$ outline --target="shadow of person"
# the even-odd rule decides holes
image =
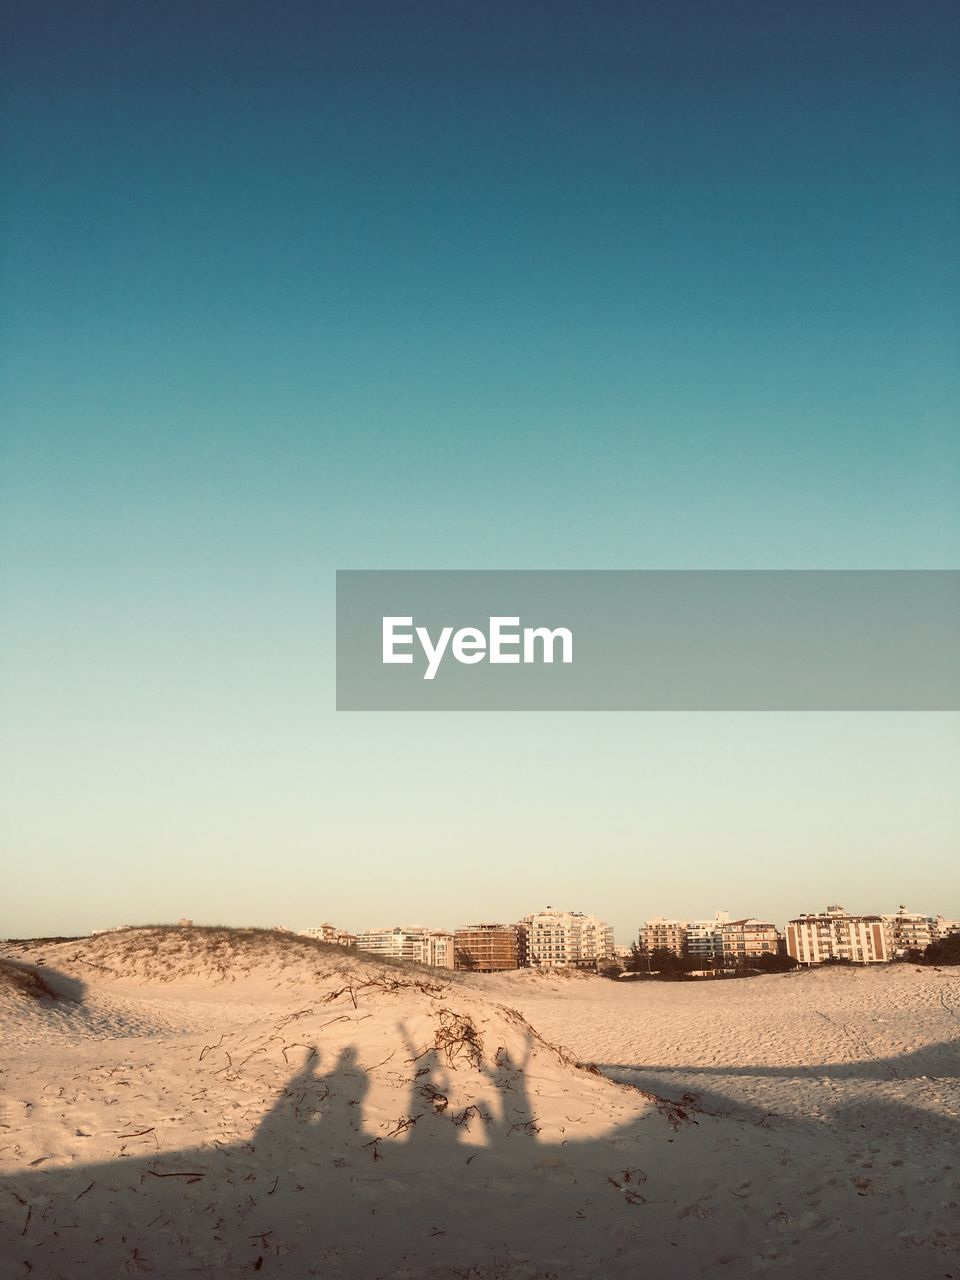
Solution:
[[[406,1029],[400,1027],[409,1055],[411,1075],[406,1115],[398,1121],[407,1145],[429,1142],[459,1145],[462,1136],[458,1127],[453,1122],[456,1113],[451,1100],[451,1087],[449,1075],[439,1052],[435,1047],[418,1052]]]
[[[527,1074],[529,1056],[500,1050],[475,1076],[431,1046],[409,1065],[411,1100],[422,1115],[412,1134],[342,1161],[353,1166],[345,1176],[337,1168],[346,1143],[362,1141],[367,1078],[352,1049],[342,1049],[325,1075],[313,1049],[278,1095],[250,1144],[210,1144],[86,1162],[23,1164],[0,1171],[0,1255],[26,1273],[72,1277],[92,1268],[98,1276],[121,1276],[142,1268],[171,1276],[188,1262],[197,1274],[238,1276],[266,1261],[271,1274],[301,1280],[336,1250],[356,1279],[405,1274],[492,1274],[491,1224],[496,1233],[496,1275],[593,1275],[630,1280],[657,1258],[662,1280],[721,1272],[710,1260],[731,1253],[722,1270],[740,1275],[771,1241],[770,1213],[786,1188],[804,1211],[788,1237],[797,1272],[832,1280],[847,1280],[855,1249],[858,1275],[896,1274],[906,1280],[938,1275],[954,1223],[939,1174],[918,1214],[915,1193],[922,1174],[952,1161],[960,1126],[919,1094],[923,1106],[876,1097],[845,1101],[828,1123],[801,1117],[774,1136],[743,1120],[713,1115],[681,1129],[650,1107],[618,1127],[593,1133],[577,1126],[563,1140],[519,1137],[534,1117],[538,1078]],[[433,1103],[420,1092],[458,1078],[460,1089],[493,1084],[504,1104],[489,1154],[444,1146],[461,1133]],[[657,1203],[647,1218],[640,1183],[626,1181],[626,1166],[649,1181]],[[828,1224],[844,1222],[841,1251],[832,1231],[821,1232],[820,1212]],[[869,1134],[884,1137],[863,1157]],[[700,1205],[706,1216],[690,1216],[689,1205]],[[424,1132],[440,1145],[420,1144]]]
[[[411,1082],[410,1107],[411,1115],[419,1113],[420,1119],[411,1132],[411,1142],[422,1142],[428,1140],[448,1146],[459,1146],[465,1138],[458,1118],[463,1114],[453,1103],[449,1078],[440,1056],[436,1050],[430,1050],[423,1058]]]
[[[320,1059],[317,1050],[311,1047],[301,1068],[286,1084],[261,1122],[254,1137],[254,1145],[282,1148],[322,1145],[324,1149],[337,1150],[356,1144],[364,1138],[363,1117],[363,1101],[369,1089],[369,1076],[360,1065],[355,1047],[348,1046],[340,1050],[332,1070],[323,1076],[318,1073]]]

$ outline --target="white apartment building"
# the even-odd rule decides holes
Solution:
[[[325,923],[320,926],[299,931],[299,936],[308,937],[320,941],[342,946],[354,946],[356,942],[356,936],[329,923]]]
[[[947,919],[939,915],[935,919],[935,934],[936,940],[941,940],[954,933],[960,933],[960,920],[956,919]]]
[[[710,961],[723,954],[723,926],[730,923],[729,913],[719,910],[713,920],[688,921],[686,925],[686,945],[689,956],[705,965]]]
[[[922,951],[937,938],[937,923],[934,917],[910,912],[901,904],[896,915],[886,915],[882,917],[890,958],[902,956],[909,950],[916,949]]]
[[[450,931],[432,930],[418,926],[396,926],[392,928],[377,929],[361,931],[356,934],[356,948],[387,958],[407,961],[440,968],[454,969],[454,937]]]
[[[523,918],[517,925],[519,940],[521,966],[546,968],[557,967],[593,967],[599,962],[614,957],[614,939],[612,927],[594,916],[579,912],[559,911],[549,908]]]
[[[805,913],[787,923],[787,950],[801,964],[818,964],[830,959],[848,960],[857,963],[881,963],[890,959],[884,922],[880,915],[851,915],[838,905],[832,905],[822,914]]]

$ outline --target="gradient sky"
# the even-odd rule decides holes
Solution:
[[[337,715],[332,708],[335,568],[960,568],[960,246],[960,11],[955,4],[583,3],[71,3],[4,0],[0,550],[3,842],[0,935],[72,933],[128,921],[177,919],[305,926],[508,919],[549,904],[598,912],[625,943],[647,915],[761,914],[777,920],[836,901],[858,910],[920,909],[960,916],[960,717],[953,715]]]

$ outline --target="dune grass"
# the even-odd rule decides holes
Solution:
[[[40,973],[32,967],[5,959],[0,959],[0,992],[9,993],[29,999],[44,1000],[58,1000],[58,995],[48,984]]]
[[[146,924],[130,926],[81,939],[74,953],[59,958],[58,964],[76,963],[114,977],[133,975],[167,982],[187,979],[192,975],[204,974],[219,981],[254,976],[258,969],[279,965],[292,975],[298,968],[313,979],[357,967],[396,970],[409,974],[453,977],[453,974],[276,929],[219,925]]]

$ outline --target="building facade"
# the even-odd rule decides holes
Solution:
[[[549,908],[523,918],[517,925],[520,966],[541,968],[578,967],[594,968],[601,962],[612,959],[614,954],[614,939],[612,927],[594,916],[578,912],[559,911]]]
[[[722,951],[725,965],[748,967],[765,955],[778,955],[780,935],[777,929],[770,923],[751,918],[724,923],[721,927]]]
[[[831,960],[845,960],[859,964],[881,963],[890,959],[884,922],[880,915],[850,915],[841,906],[833,905],[821,914],[807,913],[791,920],[787,926],[787,951],[801,964],[812,965]]]
[[[901,904],[896,914],[882,916],[885,931],[889,956],[893,958],[902,957],[909,949],[922,951],[937,938],[937,925],[935,917],[910,912]]]
[[[454,937],[455,969],[471,972],[493,972],[517,969],[519,965],[519,941],[517,925],[477,924],[455,930]]]
[[[340,929],[329,923],[325,923],[317,927],[299,931],[301,936],[308,937],[320,941],[342,946],[356,946],[356,935]]]
[[[396,926],[391,928],[360,931],[356,935],[356,948],[386,958],[448,969],[454,969],[454,940],[452,932],[432,930],[417,926]]]
[[[729,913],[720,911],[713,920],[688,921],[685,927],[685,940],[687,953],[691,959],[697,961],[701,967],[706,967],[718,957],[723,956],[723,926],[730,923]]]
[[[657,917],[646,920],[639,930],[638,941],[640,948],[650,954],[656,949],[666,949],[679,956],[684,955],[687,932],[687,927],[684,922]]]

